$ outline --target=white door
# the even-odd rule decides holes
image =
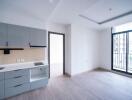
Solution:
[[[52,77],[50,78],[59,76],[63,75],[63,62],[64,56],[63,58],[64,53],[63,55],[64,51],[63,53],[64,42],[63,44],[64,40],[63,42],[64,36],[65,35],[57,34],[52,34],[51,32],[49,36],[50,40],[50,52],[49,50],[50,54],[50,77]]]

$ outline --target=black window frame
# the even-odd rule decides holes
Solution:
[[[128,72],[128,58],[129,52],[128,54],[129,50],[129,32],[132,32],[132,30],[124,31],[112,33],[114,32],[112,32],[113,28],[111,28],[111,70],[123,73],[127,74],[132,75],[132,73]],[[126,32],[126,71],[123,71],[116,69],[113,68],[113,53],[114,55],[113,50],[113,36],[117,34],[121,34],[124,33],[125,34]]]

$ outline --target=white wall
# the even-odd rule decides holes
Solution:
[[[76,24],[72,24],[71,31],[71,75],[75,75],[75,74],[91,70],[96,68],[99,67],[99,59],[98,61],[99,57],[99,34],[97,32],[84,27]]]
[[[93,30],[87,28],[81,25],[77,24],[68,25],[54,24],[48,24],[47,27],[48,31],[58,32],[60,33],[64,33],[65,35],[65,69],[66,73],[70,75],[74,75],[79,73],[84,72],[95,69],[95,68],[99,67],[99,45],[100,47],[99,40],[100,34],[97,32]]]
[[[46,26],[47,30],[49,31],[61,33],[65,34],[67,32],[66,27],[66,25],[64,24],[51,23],[48,23]]]
[[[101,31],[100,32],[100,67],[110,70],[111,68],[111,28],[106,28],[108,29],[105,29]]]

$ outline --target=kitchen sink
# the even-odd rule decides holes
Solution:
[[[0,70],[3,70],[4,68],[5,67],[0,67]]]

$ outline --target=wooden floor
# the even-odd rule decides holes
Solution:
[[[71,78],[66,77],[62,76],[55,78],[49,80],[49,84],[44,88],[43,88],[16,96],[8,99],[9,100],[132,100],[132,78],[130,78],[112,73],[111,72],[101,71],[91,71],[93,72],[89,72],[78,75]]]

